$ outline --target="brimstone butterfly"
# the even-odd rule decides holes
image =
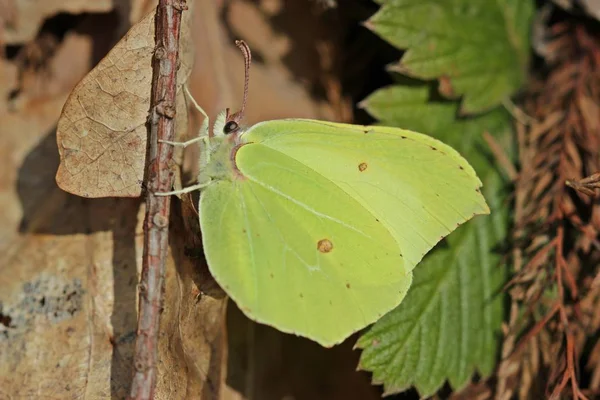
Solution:
[[[249,318],[287,332],[310,338],[324,346],[334,345],[375,321],[400,303],[410,287],[413,268],[436,243],[474,215],[490,213],[480,190],[481,183],[471,166],[454,149],[426,135],[397,128],[353,125],[302,119],[287,119],[262,122],[246,129],[239,126],[247,96],[250,51],[244,42],[237,41],[246,58],[246,81],[243,105],[239,113],[230,114],[228,109],[218,115],[209,138],[207,117],[198,138],[178,145],[202,141],[200,173],[196,185],[164,195],[200,190],[199,212],[205,255],[211,272],[216,280]]]

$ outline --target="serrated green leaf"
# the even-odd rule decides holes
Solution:
[[[366,23],[372,30],[398,48],[407,49],[397,69],[404,74],[427,80],[444,78],[440,87],[441,92],[448,97],[463,96],[461,113],[473,113],[491,109],[519,89],[525,78],[529,56],[529,33],[534,4],[532,0],[388,0],[379,2],[384,6]]]
[[[497,110],[476,118],[456,120],[455,115],[458,105],[454,102],[428,103],[429,88],[425,86],[411,87],[397,86],[379,90],[365,102],[368,111],[379,119],[382,124],[402,127],[430,134],[442,140],[462,153],[474,167],[484,184],[483,191],[492,211],[491,216],[480,216],[459,228],[447,238],[445,245],[437,248],[418,265],[414,272],[414,282],[402,304],[379,321],[358,340],[357,347],[363,349],[358,368],[372,371],[374,383],[384,384],[386,394],[400,392],[414,385],[422,396],[432,395],[447,379],[453,388],[457,390],[465,386],[477,370],[484,376],[491,374],[497,361],[499,333],[503,309],[500,289],[504,281],[505,270],[500,264],[502,256],[493,250],[506,237],[508,215],[505,200],[505,185],[499,171],[494,168],[491,156],[481,134],[486,130],[501,140],[508,131],[510,119],[504,110]]]

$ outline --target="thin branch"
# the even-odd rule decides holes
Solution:
[[[154,398],[157,376],[158,334],[159,319],[162,308],[162,295],[164,290],[165,260],[167,255],[170,196],[159,197],[152,193],[171,191],[174,177],[169,165],[173,155],[173,147],[157,140],[173,141],[175,129],[176,97],[179,44],[182,11],[187,9],[186,0],[159,0],[155,21],[156,25],[155,34],[156,46],[153,62],[152,92],[149,122],[149,145],[148,156],[146,214],[144,224],[144,244],[142,272],[139,290],[139,311],[137,335],[134,360],[134,373],[130,396],[130,399],[147,400]]]

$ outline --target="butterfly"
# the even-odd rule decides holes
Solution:
[[[245,314],[253,320],[313,340],[326,347],[338,344],[353,333],[369,325],[400,304],[411,285],[413,269],[431,248],[460,225],[476,215],[490,213],[480,189],[482,185],[474,170],[458,152],[439,141],[423,134],[392,127],[354,125],[306,119],[267,120],[244,129],[241,124],[247,99],[251,53],[244,41],[237,41],[236,45],[244,52],[246,77],[243,103],[240,111],[231,114],[229,108],[218,115],[210,135],[207,114],[193,101],[205,118],[198,137],[184,143],[166,142],[181,147],[198,141],[201,147],[200,170],[197,185],[159,195],[168,195],[200,190],[199,215],[205,256],[212,275]]]

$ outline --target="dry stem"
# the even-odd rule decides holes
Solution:
[[[170,196],[158,197],[152,193],[169,191],[173,184],[173,174],[169,166],[173,155],[173,147],[157,140],[173,141],[175,129],[176,79],[178,67],[179,43],[182,11],[187,8],[185,0],[159,0],[156,16],[156,48],[153,61],[153,71],[152,92],[149,125],[149,144],[148,159],[146,213],[144,225],[144,246],[142,272],[139,290],[139,316],[134,361],[134,373],[130,396],[130,399],[153,399],[157,377],[157,367],[159,318],[162,308],[162,295],[164,290],[165,260],[167,254]]]

